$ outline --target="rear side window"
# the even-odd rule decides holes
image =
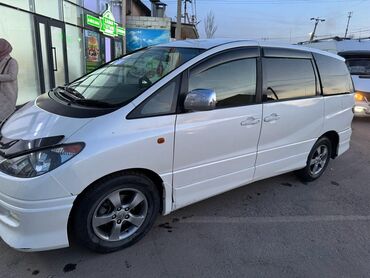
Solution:
[[[216,108],[221,108],[241,106],[255,103],[256,91],[256,58],[246,58],[213,65],[208,68],[200,67],[195,69],[190,72],[189,81],[189,91],[196,89],[213,89],[216,93],[216,100],[217,98]]]
[[[349,93],[353,91],[352,81],[347,67],[344,61],[324,55],[313,53],[315,59],[317,64],[321,80],[324,95],[333,95],[340,94]]]
[[[279,58],[263,58],[264,86],[264,93],[265,91],[264,100],[267,101],[275,101],[307,97],[311,97],[316,95],[316,79],[312,63],[310,59]]]

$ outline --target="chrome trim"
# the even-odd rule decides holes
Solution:
[[[216,108],[216,93],[214,90],[210,89],[195,89],[188,93],[185,99],[184,104],[184,108],[189,111],[207,111],[212,110]]]

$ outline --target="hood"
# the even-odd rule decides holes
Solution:
[[[1,129],[1,136],[10,139],[20,139],[30,141],[45,138],[59,136],[63,136],[65,140],[93,119],[91,118],[75,118],[62,116],[48,112],[38,107],[35,102],[30,102],[13,114],[4,124]]]
[[[363,76],[355,75],[351,75],[355,89],[356,91],[369,92],[370,92],[370,77],[369,75]]]

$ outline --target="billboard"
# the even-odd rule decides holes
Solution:
[[[126,30],[127,52],[131,52],[141,48],[162,43],[166,43],[170,41],[170,29],[154,29],[132,28],[127,28]]]

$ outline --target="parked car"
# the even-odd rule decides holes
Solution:
[[[348,67],[354,84],[355,90],[355,99],[356,103],[354,109],[356,116],[370,116],[370,46],[368,51],[346,51],[340,52],[337,54],[345,58]]]
[[[56,88],[15,112],[2,126],[0,145],[0,235],[7,244],[16,249],[27,251],[52,249],[68,246],[70,237],[75,237],[78,242],[97,252],[111,252],[131,245],[143,237],[150,229],[159,213],[167,214],[182,207],[252,182],[295,170],[303,180],[312,181],[321,176],[331,160],[349,149],[354,101],[352,82],[343,58],[322,51],[295,46],[283,46],[265,42],[220,40],[187,40],[146,48],[113,61],[65,86]]]

